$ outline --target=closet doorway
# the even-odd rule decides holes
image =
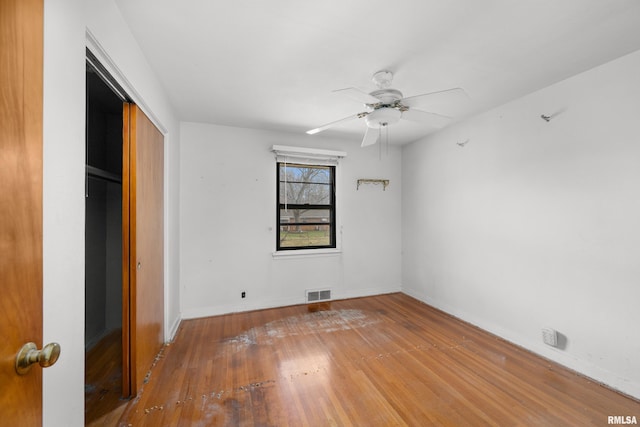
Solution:
[[[86,178],[85,263],[85,425],[122,406],[123,399],[136,395],[164,342],[164,136],[87,49],[86,95]]]
[[[123,367],[128,356],[123,345],[126,335],[126,318],[123,308],[123,190],[123,103],[127,101],[109,86],[99,71],[88,60],[86,72],[86,124],[85,243],[85,424],[89,425],[119,405],[121,397],[129,397],[123,394]]]

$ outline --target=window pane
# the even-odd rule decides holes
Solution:
[[[280,182],[280,198],[279,203],[300,204],[330,204],[331,200],[331,186],[326,184],[306,183]],[[286,190],[286,199],[285,196],[285,188]]]
[[[278,179],[278,213],[279,219],[277,249],[336,248],[335,226],[333,222],[335,218],[335,170],[335,166],[291,164],[278,163],[277,167]]]
[[[318,183],[323,183],[327,184],[331,183],[331,167],[315,166],[310,166],[290,164],[286,165],[282,163],[279,169],[279,181],[307,182]]]
[[[330,210],[318,209],[280,209],[280,224],[321,223],[325,223],[329,224],[331,219]]]
[[[331,245],[331,228],[329,225],[315,226],[303,226],[298,227],[294,226],[280,226],[280,247],[299,247],[303,248],[306,247],[327,246]]]

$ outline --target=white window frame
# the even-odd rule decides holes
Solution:
[[[336,248],[330,248],[305,249],[287,250],[276,250],[277,245],[274,238],[274,250],[273,254],[274,258],[282,257],[286,257],[327,256],[335,255],[341,253],[342,239],[342,233],[340,208],[339,199],[340,189],[338,183],[338,179],[341,159],[347,156],[347,152],[303,147],[298,147],[278,145],[272,145],[272,151],[275,155],[276,164],[280,162],[321,166],[335,166],[334,186],[335,188],[335,220]],[[274,194],[274,200],[277,209],[277,201]],[[279,223],[274,225],[279,228]]]

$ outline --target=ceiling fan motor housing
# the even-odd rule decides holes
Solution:
[[[402,100],[403,94],[399,91],[395,89],[380,89],[382,90],[377,90],[370,93],[370,95],[380,100],[380,104],[386,105],[390,105],[398,102]]]
[[[392,124],[396,123],[400,120],[402,113],[399,108],[399,104],[403,97],[402,93],[398,90],[388,88],[390,89],[381,89],[370,93],[370,95],[380,100],[379,104],[371,104],[366,106],[374,109],[365,117],[365,121],[368,127],[376,129]]]

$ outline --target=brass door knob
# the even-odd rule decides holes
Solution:
[[[60,355],[61,349],[59,343],[51,343],[46,345],[42,350],[38,350],[36,344],[30,341],[21,348],[16,358],[16,365],[15,363],[16,372],[20,375],[25,375],[31,368],[32,364],[37,363],[44,368],[48,367],[56,363]]]

